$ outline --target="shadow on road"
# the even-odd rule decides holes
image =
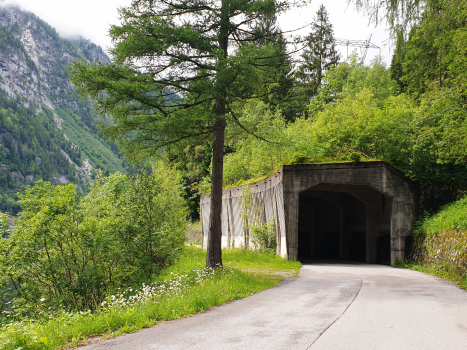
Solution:
[[[298,260],[304,265],[319,266],[329,266],[329,265],[337,267],[354,266],[359,266],[367,268],[379,268],[390,267],[389,265],[377,264],[372,264],[361,262],[350,261],[344,260],[322,259],[302,259]]]

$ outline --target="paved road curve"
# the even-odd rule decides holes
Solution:
[[[173,349],[309,349],[315,350],[354,349],[392,349],[424,349],[467,349],[467,293],[449,282],[421,273],[376,265],[352,264],[313,263],[304,265],[298,278],[288,280],[279,286],[244,299],[183,320],[161,324],[134,334],[127,335],[82,348],[80,350]]]

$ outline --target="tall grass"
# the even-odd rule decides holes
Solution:
[[[180,318],[206,310],[210,307],[245,297],[278,284],[283,279],[278,272],[287,271],[296,274],[301,266],[298,262],[288,262],[274,255],[248,251],[232,250],[223,251],[225,269],[204,270],[206,253],[198,248],[188,247],[183,256],[177,263],[166,270],[151,285],[143,286],[138,290],[129,289],[121,291],[119,295],[110,296],[99,311],[80,313],[62,313],[49,316],[48,320],[31,320],[4,325],[0,330],[0,349],[10,350],[23,349],[57,349],[86,343],[86,339],[93,336],[108,337],[124,333],[133,332],[155,324],[160,321]],[[258,268],[258,273],[241,271],[244,269],[253,270]]]
[[[456,230],[467,230],[467,197],[462,199],[444,207],[437,213],[435,215],[422,217],[416,224],[414,232],[418,235],[425,233],[426,234],[436,234],[443,231]]]
[[[433,215],[427,215],[418,220],[415,226],[415,239],[410,261],[400,262],[395,266],[414,270],[431,274],[451,281],[457,284],[462,288],[467,289],[467,197],[444,207],[437,213]]]
[[[458,285],[463,289],[467,290],[467,276],[460,274],[458,268],[448,263],[433,263],[425,265],[419,262],[417,263],[412,263],[408,261],[402,262],[398,261],[395,265],[395,267],[400,268],[410,269],[416,271],[430,274],[450,281]]]

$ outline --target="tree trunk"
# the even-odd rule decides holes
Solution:
[[[221,223],[222,207],[222,195],[223,173],[224,138],[226,123],[225,118],[222,116],[217,119],[214,131],[212,166],[210,212],[207,251],[206,268],[213,268],[222,267],[222,227]],[[225,102],[222,100],[220,108],[225,110]]]
[[[219,46],[222,51],[224,56],[219,58],[217,66],[217,83],[221,92],[216,101],[214,109],[216,116],[216,123],[214,129],[212,167],[210,212],[206,264],[206,268],[215,268],[222,267],[222,225],[221,221],[222,209],[223,162],[224,150],[224,137],[226,125],[226,121],[225,117],[226,111],[226,90],[222,76],[224,75],[225,65],[224,61],[228,55],[228,40],[230,24],[229,20],[230,4],[230,0],[222,0],[222,4],[220,16],[221,20],[218,38]]]

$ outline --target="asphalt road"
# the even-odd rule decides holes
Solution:
[[[362,350],[439,349],[467,349],[467,293],[451,283],[426,274],[377,265],[357,264],[336,264],[323,262],[303,265],[299,278],[290,279],[278,286],[252,296],[186,319],[161,324],[134,334],[127,335],[85,347],[79,350],[174,349],[311,349],[315,350],[354,349]]]

